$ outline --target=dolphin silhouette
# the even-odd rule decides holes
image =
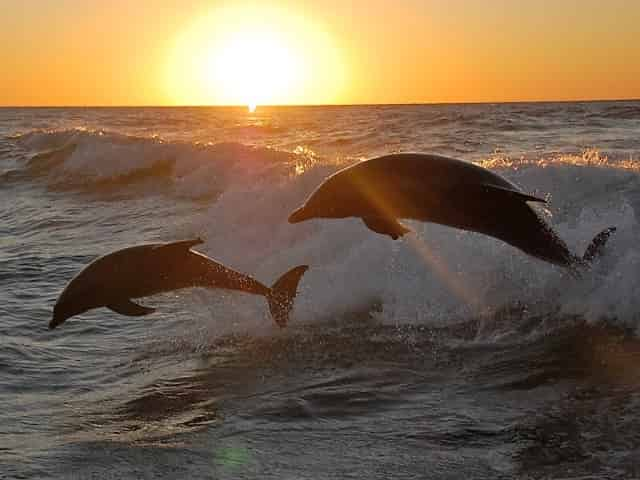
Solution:
[[[582,257],[572,254],[567,246],[528,203],[533,202],[547,203],[542,199],[522,192],[517,186],[491,171],[471,163],[436,155],[408,153],[383,156],[365,161],[339,171],[326,179],[309,197],[304,204],[290,215],[289,222],[295,223],[314,218],[337,218],[360,217],[369,229],[396,239],[411,231],[397,220],[404,218],[436,223],[488,235],[501,240],[536,258],[565,267],[572,267],[588,264],[601,253],[608,238],[615,231],[615,227],[606,228],[596,236]]]
[[[119,250],[100,257],[89,264],[74,277],[63,290],[56,302],[49,328],[53,329],[69,318],[95,308],[106,307],[122,315],[141,316],[153,313],[155,309],[136,304],[132,299],[149,296],[158,293],[193,287],[218,288],[238,291],[260,295],[266,297],[274,322],[281,327],[286,326],[300,279],[309,266],[303,265],[294,268],[280,277],[271,288],[248,276],[227,267],[200,253],[190,250],[193,246],[204,243],[201,238],[176,242],[144,244]]]

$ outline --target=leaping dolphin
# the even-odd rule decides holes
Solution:
[[[522,192],[517,186],[491,171],[471,163],[436,155],[404,153],[384,156],[364,161],[339,171],[328,178],[313,192],[303,205],[290,215],[289,222],[295,223],[314,218],[335,218],[360,217],[370,230],[396,239],[411,231],[397,220],[404,218],[436,223],[485,234],[504,241],[530,255],[548,262],[566,267],[574,267],[587,264],[600,255],[609,236],[615,231],[614,227],[607,228],[596,236],[582,257],[572,254],[564,242],[527,202],[546,202],[545,200]]]
[[[165,243],[144,244],[116,251],[98,258],[84,268],[72,279],[59,296],[53,310],[53,316],[48,328],[53,329],[69,318],[95,308],[106,307],[120,314],[131,316],[141,316],[153,313],[155,309],[139,305],[131,300],[159,293],[193,287],[218,288],[233,290],[265,296],[272,316],[278,327],[286,326],[300,279],[309,266],[303,265],[294,268],[280,277],[271,288],[248,276],[227,267],[200,253],[190,250],[193,246],[204,243],[201,239],[197,239]]]

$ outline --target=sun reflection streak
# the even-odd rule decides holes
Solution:
[[[414,233],[410,233],[405,237],[408,244],[436,274],[447,286],[454,295],[468,306],[476,310],[480,310],[482,306],[480,299],[473,292],[461,279],[450,270],[443,260],[433,253],[424,240],[419,237]]]
[[[407,243],[420,257],[423,261],[445,284],[452,293],[469,307],[479,311],[481,307],[481,300],[475,295],[470,287],[464,283],[462,279],[451,271],[442,259],[433,253],[425,241],[418,237],[415,232],[411,232],[403,237]],[[402,193],[377,191],[374,186],[375,182],[369,182],[366,178],[362,178],[358,175],[352,175],[352,184],[374,207],[378,214],[391,221],[395,222],[399,217],[394,210],[394,205],[398,206],[409,201],[400,194]]]

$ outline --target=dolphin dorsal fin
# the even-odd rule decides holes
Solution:
[[[196,245],[204,243],[204,241],[199,237],[194,239],[178,241],[159,245],[155,247],[157,250],[176,251],[183,250],[186,252]]]
[[[483,185],[482,187],[485,191],[490,192],[498,193],[503,195],[507,195],[525,202],[534,202],[547,203],[546,200],[535,196],[524,193],[517,190],[498,186],[492,185]]]

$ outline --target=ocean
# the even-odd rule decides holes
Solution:
[[[640,478],[640,101],[617,102],[315,107],[202,108],[0,108],[0,478],[387,479]],[[579,256],[596,233],[609,226],[618,227],[602,258],[580,278],[493,238],[429,223],[405,222],[415,232],[397,242],[368,230],[359,219],[317,220],[291,225],[286,218],[328,175],[359,160],[394,152],[422,152],[452,156],[487,167],[550,203],[538,211]],[[182,290],[141,300],[158,311],[144,318],[125,317],[103,308],[74,317],[53,331],[47,328],[56,298],[75,273],[99,255],[135,244],[199,237],[205,241],[195,249],[268,285],[293,266],[308,263],[288,328],[274,327],[263,297],[219,290]]]

